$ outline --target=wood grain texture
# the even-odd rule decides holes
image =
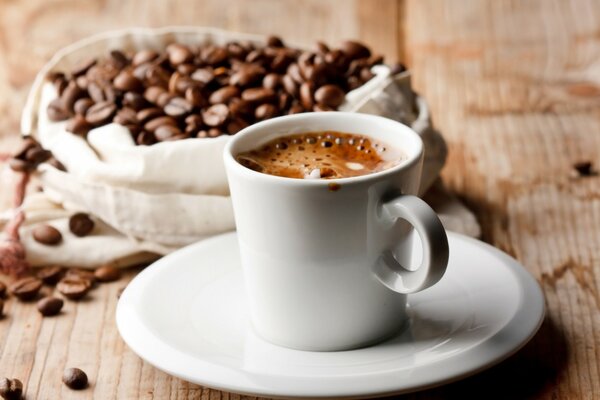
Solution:
[[[411,399],[489,398],[600,399],[600,177],[577,177],[571,164],[587,160],[600,167],[600,4],[592,0],[501,0],[442,2],[434,0],[298,1],[257,0],[250,7],[246,1],[127,1],[23,0],[0,2],[0,158],[16,144],[19,113],[34,73],[57,49],[77,39],[104,30],[130,26],[209,25],[246,32],[277,33],[295,43],[309,44],[318,39],[333,43],[343,38],[363,38],[391,61],[405,60],[413,70],[415,86],[431,104],[434,121],[449,143],[450,153],[443,180],[478,213],[485,240],[517,257],[540,282],[546,295],[547,317],[538,335],[520,352],[495,368],[460,382],[405,397]],[[244,397],[203,388],[168,376],[143,362],[126,347],[119,337],[113,322],[117,290],[136,273],[132,271],[120,282],[99,286],[88,301],[67,304],[61,316],[42,319],[33,305],[7,300],[5,318],[0,321],[0,376],[18,377],[26,384],[27,399],[84,398],[236,399]],[[79,393],[65,389],[59,379],[64,367],[76,365],[89,372],[91,387]],[[8,205],[10,173],[0,169],[0,210]]]

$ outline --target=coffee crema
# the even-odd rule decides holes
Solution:
[[[303,179],[330,179],[352,177],[370,174],[388,169],[396,165],[405,158],[397,149],[393,149],[381,142],[364,135],[344,133],[331,131],[296,134],[278,138],[269,142],[257,149],[238,154],[236,159],[241,165],[258,172],[283,177]]]

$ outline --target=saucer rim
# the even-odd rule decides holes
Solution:
[[[447,231],[451,252],[453,242],[462,241],[471,246],[481,247],[494,257],[499,259],[508,272],[514,276],[522,296],[521,305],[509,321],[491,336],[469,349],[425,367],[439,370],[429,378],[420,378],[416,383],[402,384],[394,388],[382,385],[370,387],[355,388],[349,385],[330,385],[326,388],[314,384],[318,378],[306,377],[274,376],[283,381],[297,381],[292,385],[265,386],[248,379],[251,373],[188,355],[160,339],[145,327],[134,311],[129,298],[144,287],[146,282],[151,280],[153,276],[171,263],[171,259],[186,257],[188,253],[195,253],[206,247],[211,247],[213,241],[230,240],[230,236],[236,236],[236,232],[225,233],[188,246],[164,257],[144,269],[131,281],[122,294],[117,305],[116,316],[117,329],[125,342],[135,354],[161,371],[189,382],[218,390],[252,396],[265,396],[275,398],[369,398],[409,393],[437,387],[469,377],[500,363],[516,353],[535,336],[544,320],[545,314],[545,302],[542,290],[538,283],[533,277],[517,260],[491,245],[461,234]],[[202,366],[201,379],[197,370],[193,373],[177,370],[178,365],[184,364],[181,360],[187,358]],[[501,345],[491,348],[489,342],[505,334],[510,339]],[[455,366],[448,372],[440,372],[440,366],[451,361]],[[347,375],[333,378],[327,377],[327,381],[337,381],[341,383],[350,379]],[[172,362],[165,362],[166,351],[178,354],[169,356]],[[378,375],[382,377],[394,374],[388,371]],[[217,378],[223,374],[229,374],[227,378]],[[246,384],[238,384],[242,380]],[[311,381],[313,385],[307,385]],[[297,383],[304,380],[302,384]]]

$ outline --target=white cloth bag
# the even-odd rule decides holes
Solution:
[[[26,221],[20,229],[21,240],[26,249],[28,262],[34,266],[55,264],[91,268],[110,262],[124,266],[146,261],[207,237],[235,229],[232,209],[222,159],[222,150],[229,136],[158,143],[151,146],[136,146],[126,128],[117,124],[109,124],[90,131],[86,140],[65,130],[66,123],[48,121],[45,108],[56,95],[54,88],[44,78],[50,70],[67,70],[83,58],[107,54],[112,49],[135,50],[145,48],[161,49],[173,41],[194,45],[202,43],[222,43],[234,40],[248,40],[264,43],[263,37],[228,32],[210,28],[132,29],[102,34],[74,44],[59,51],[37,76],[26,103],[21,122],[22,135],[32,135],[66,167],[68,172],[64,172],[44,163],[37,169],[44,191],[29,195],[22,206],[26,214]],[[375,77],[365,85],[347,94],[342,110],[376,114],[398,120],[410,126],[421,135],[425,144],[425,159],[421,192],[429,188],[438,176],[446,158],[446,147],[442,138],[432,127],[426,102],[412,92],[409,72],[391,77],[387,66],[374,67]],[[97,227],[85,238],[76,237],[68,231],[68,217],[75,211],[87,211],[95,217]],[[40,245],[32,237],[32,230],[38,223],[50,223],[63,233],[63,242],[57,246]]]

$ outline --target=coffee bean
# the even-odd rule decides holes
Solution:
[[[58,98],[51,101],[47,109],[47,114],[49,119],[54,122],[63,121],[69,118],[70,116],[69,112],[65,109],[62,100]]]
[[[231,76],[230,83],[232,85],[243,87],[250,85],[260,80],[264,77],[265,73],[265,69],[258,65],[254,64],[250,64],[242,67],[241,69]]]
[[[177,121],[173,118],[169,116],[161,116],[163,117],[158,117],[151,120],[144,124],[144,129],[147,131],[152,132],[154,133],[159,127],[169,125],[167,126],[172,126],[176,127],[177,125]]]
[[[128,107],[136,111],[136,112],[148,107],[148,103],[142,94],[134,92],[128,92],[124,94],[122,104],[123,102],[123,106]]]
[[[191,74],[191,78],[196,81],[205,84],[205,85],[209,83],[213,80],[215,76],[213,71],[212,68],[200,68],[202,69],[198,69],[193,73]]]
[[[87,111],[90,107],[94,105],[94,101],[92,99],[85,97],[87,98],[82,98],[77,100],[74,105],[74,112],[77,114],[84,116]]]
[[[88,235],[94,228],[95,224],[88,214],[84,213],[77,213],[72,215],[69,219],[69,228],[71,232],[75,235],[79,237],[83,237]]]
[[[346,55],[348,57],[352,60],[360,58],[368,58],[371,54],[369,48],[359,42],[355,41],[347,40],[349,41],[344,41],[341,45],[341,49]]]
[[[336,108],[342,104],[345,98],[345,94],[342,89],[338,86],[329,84],[321,87],[315,92],[314,97],[317,103],[334,108]]]
[[[170,100],[178,96],[175,96],[177,95],[168,92],[164,92],[160,94],[159,95],[156,102],[156,103],[159,107],[163,107],[164,108]]]
[[[207,47],[201,51],[201,57],[205,63],[214,67],[225,62],[228,56],[227,50],[221,47]]]
[[[188,114],[192,111],[193,107],[187,100],[181,97],[175,97],[170,99],[164,107],[164,112],[168,115],[176,118],[181,117]]]
[[[40,313],[44,316],[52,316],[56,315],[60,312],[62,308],[64,303],[62,299],[54,297],[49,296],[41,299],[37,302],[37,308]]]
[[[211,127],[216,127],[222,125],[229,116],[229,110],[227,106],[223,104],[215,104],[207,109],[202,113],[202,117],[205,124]]]
[[[238,98],[234,98],[229,102],[229,106],[230,112],[233,117],[240,118],[245,118],[254,114],[254,109],[250,103],[244,100]]]
[[[110,59],[112,64],[118,69],[122,69],[128,65],[129,64],[129,60],[125,54],[122,51],[118,50],[111,50],[109,54],[110,54]]]
[[[197,108],[202,107],[206,104],[206,100],[199,87],[189,87],[185,92],[185,98],[188,103]]]
[[[320,53],[324,54],[329,52],[330,50],[328,46],[323,42],[322,41],[318,41],[316,44],[317,51]]]
[[[290,108],[288,114],[294,114],[301,113],[305,111],[303,107],[301,105],[297,104],[293,104]]]
[[[103,282],[111,282],[120,279],[121,275],[121,271],[117,268],[111,265],[105,265],[100,267],[94,271],[94,275],[98,281]]]
[[[305,81],[301,73],[300,68],[297,63],[293,63],[288,66],[287,73],[287,75],[291,77],[296,83],[301,84]]]
[[[298,97],[299,92],[297,83],[295,81],[290,75],[284,75],[282,79],[282,82],[283,86],[287,93],[294,97]]]
[[[149,121],[156,118],[164,115],[163,111],[159,108],[155,107],[150,107],[152,108],[147,108],[142,110],[137,113],[136,117],[139,123],[144,124]]]
[[[92,100],[97,103],[102,102],[106,100],[106,96],[104,90],[101,85],[95,82],[91,82],[87,87],[87,91]]]
[[[138,125],[137,114],[135,110],[131,108],[123,108],[119,110],[113,119],[113,122],[121,125],[128,126],[134,126]]]
[[[74,105],[76,101],[84,95],[84,90],[79,87],[75,82],[71,81],[67,86],[64,91],[61,97],[63,106],[68,112],[73,113],[74,111]]]
[[[255,111],[255,116],[257,120],[263,120],[275,117],[278,114],[277,109],[274,105],[270,104],[266,103],[268,104],[263,104],[257,107]]]
[[[240,93],[238,88],[234,86],[226,86],[217,90],[210,95],[209,100],[209,104],[215,104],[226,103],[234,97],[239,97]]]
[[[85,59],[79,63],[72,69],[71,74],[71,75],[76,76],[82,75],[86,73],[92,66],[96,65],[98,59],[94,58],[87,58],[89,59]]]
[[[281,93],[279,96],[278,103],[278,107],[280,110],[284,110],[289,109],[290,106],[292,102],[292,96],[291,96],[287,93]]]
[[[48,266],[41,269],[37,271],[36,276],[44,283],[50,285],[54,285],[60,280],[64,273],[64,269],[60,266],[55,265],[53,266]]]
[[[68,121],[66,126],[66,130],[75,134],[83,136],[87,134],[93,127],[86,119],[83,115],[76,115]]]
[[[210,128],[207,133],[208,137],[217,137],[221,135],[222,135],[222,131],[220,129],[214,128]]]
[[[175,137],[182,134],[181,130],[177,126],[171,125],[162,125],[153,131],[155,136],[158,141],[163,141],[170,140]]]
[[[283,42],[279,37],[275,36],[269,36],[267,39],[267,46],[272,47],[284,47],[284,43]]]
[[[367,66],[360,71],[360,77],[363,82],[367,82],[368,81],[374,77],[374,74]]]
[[[6,295],[7,287],[5,283],[1,281],[0,282],[0,298],[4,298]]]
[[[136,143],[139,145],[151,145],[157,142],[152,132],[145,131],[141,131],[136,138]]]
[[[94,106],[90,107],[86,113],[86,117],[87,122],[93,125],[100,125],[105,123],[111,121],[113,117],[116,112],[116,105],[108,101],[104,101],[95,104]]]
[[[13,171],[18,172],[28,172],[33,170],[37,167],[35,165],[26,161],[16,158],[11,158],[8,163],[9,166]]]
[[[137,78],[129,71],[121,71],[114,79],[113,83],[115,88],[120,90],[136,92],[142,90],[143,86],[142,82]]]
[[[152,50],[142,50],[137,52],[134,56],[132,60],[132,65],[137,66],[148,63],[158,58],[159,54],[156,52]]]
[[[0,319],[4,317],[4,300],[0,298]]]
[[[242,92],[242,99],[256,105],[275,101],[277,97],[274,91],[270,89],[266,88],[258,87],[260,88],[251,88],[247,89]]]
[[[80,299],[86,295],[90,290],[92,285],[89,280],[76,277],[65,277],[58,282],[56,286],[57,290],[64,296],[69,299],[74,300]]]
[[[320,104],[315,104],[312,110],[315,112],[328,112],[335,111],[335,108],[330,107],[326,105]]]
[[[62,234],[55,228],[51,226],[46,224],[36,226],[33,230],[33,238],[39,243],[47,245],[56,245],[61,242],[62,238]]]
[[[8,400],[19,400],[22,398],[23,386],[22,382],[17,379],[10,379],[3,377],[5,378],[0,378],[0,395],[3,399]]]
[[[573,167],[576,171],[579,177],[586,177],[594,175],[593,166],[592,162],[590,161],[581,161],[574,164]]]
[[[282,76],[278,74],[274,73],[269,73],[271,74],[268,74],[264,77],[262,82],[262,86],[268,89],[275,90],[282,86]]]
[[[167,46],[166,50],[168,54],[170,64],[175,65],[175,66],[181,64],[188,62],[192,60],[193,56],[192,52],[185,45],[174,43]]]
[[[235,118],[228,122],[227,125],[226,129],[228,134],[232,135],[238,132],[248,126],[248,125],[244,120],[239,118]]]
[[[62,380],[65,385],[74,390],[80,390],[86,388],[88,385],[88,378],[85,372],[78,368],[67,368],[63,374]]]
[[[300,87],[300,98],[301,104],[305,109],[310,110],[311,110],[314,104],[313,95],[313,88],[314,86],[309,82],[304,82]]]
[[[24,301],[28,301],[34,299],[37,295],[42,286],[42,280],[32,277],[27,277],[18,280],[10,285],[9,290],[12,294],[20,300]]]
[[[29,148],[25,154],[25,161],[29,162],[35,165],[39,164],[49,159],[52,155],[50,151],[43,149],[40,145]]]
[[[59,161],[57,159],[53,158],[51,158],[47,163],[58,170],[63,171],[67,171],[66,167]]]
[[[167,88],[169,83],[170,78],[170,74],[166,69],[158,65],[154,65],[150,67],[145,71],[145,80],[148,85],[158,86],[163,88]]]

